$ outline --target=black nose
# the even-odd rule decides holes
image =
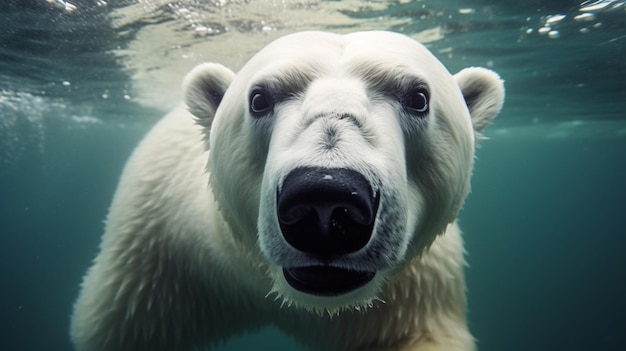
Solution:
[[[367,244],[372,234],[378,205],[378,196],[373,194],[372,188],[363,175],[353,170],[337,168],[297,168],[287,175],[278,194],[277,205],[279,223],[284,238],[291,246],[301,251],[324,258],[356,252]]]

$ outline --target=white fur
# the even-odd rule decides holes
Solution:
[[[167,115],[142,141],[126,166],[109,214],[100,252],[86,276],[72,318],[71,336],[78,351],[185,350],[205,346],[272,322],[315,350],[474,350],[474,343],[466,325],[463,245],[455,217],[468,193],[476,136],[500,110],[505,93],[498,75],[486,69],[470,68],[453,77],[427,49],[405,36],[387,32],[361,32],[342,36],[318,32],[303,32],[278,39],[253,57],[236,76],[223,66],[208,63],[193,70],[184,81],[185,101],[190,111],[178,109]],[[341,167],[359,171],[382,197],[372,237],[363,249],[339,258],[334,264],[340,267],[376,271],[376,277],[365,286],[338,297],[318,297],[295,290],[283,279],[281,267],[309,263],[313,259],[292,248],[281,236],[276,213],[276,194],[288,172],[300,166]],[[252,88],[268,83],[284,94],[269,115],[260,118],[249,115],[248,100]],[[430,110],[425,116],[411,115],[403,106],[403,91],[412,87],[407,81],[428,85]]]

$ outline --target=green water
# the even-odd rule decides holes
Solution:
[[[626,285],[624,281],[626,233],[621,223],[626,209],[626,114],[626,63],[626,13],[623,2],[537,1],[394,1],[225,2],[222,7],[213,2],[111,1],[105,6],[89,0],[73,2],[77,9],[70,13],[57,2],[41,1],[4,1],[0,6],[0,242],[0,351],[71,350],[68,333],[69,317],[82,275],[97,252],[106,212],[123,165],[137,142],[156,120],[180,98],[178,86],[186,70],[202,60],[217,60],[236,69],[255,51],[276,36],[301,29],[324,29],[343,32],[362,29],[390,29],[428,40],[427,45],[453,72],[470,65],[487,66],[499,72],[507,83],[507,104],[479,148],[472,192],[460,217],[470,266],[467,270],[470,327],[481,351],[570,350],[625,350]],[[217,350],[296,349],[295,342],[273,328],[220,345]],[[558,35],[538,34],[547,22]],[[202,25],[225,31],[214,35],[197,28]],[[593,13],[593,19],[574,19],[583,13]],[[549,22],[558,13],[567,16],[558,22]],[[191,12],[199,13],[201,20],[186,16]]]

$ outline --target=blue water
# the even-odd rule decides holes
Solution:
[[[343,32],[362,29],[390,29],[418,37],[453,71],[472,65],[491,67],[506,79],[507,97],[506,106],[479,149],[472,191],[460,216],[470,265],[467,271],[470,326],[481,351],[566,350],[626,350],[626,267],[624,219],[626,191],[626,8],[623,2],[454,0],[440,1],[305,1],[207,2],[199,4],[193,1],[95,1],[4,0],[0,10],[0,351],[71,350],[68,334],[69,316],[82,276],[97,252],[104,219],[123,165],[134,146],[155,121],[178,101],[180,79],[187,69],[204,60],[217,60],[237,70],[248,56],[276,36],[302,29],[325,29]],[[218,350],[289,349],[296,344],[277,330],[271,329],[223,344]]]

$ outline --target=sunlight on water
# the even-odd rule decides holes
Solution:
[[[219,1],[200,3],[193,1],[150,1],[119,9],[113,13],[114,26],[121,29],[134,26],[138,21],[155,21],[160,24],[144,27],[137,31],[135,40],[127,48],[115,52],[133,75],[138,101],[147,105],[164,104],[156,107],[165,109],[173,107],[180,99],[180,94],[171,94],[171,86],[180,86],[181,77],[199,62],[208,61],[223,63],[236,71],[257,51],[275,38],[298,30],[325,29],[341,32],[400,26],[409,20],[383,16],[359,18],[361,12],[384,12],[391,2],[374,2],[365,4],[360,1],[325,2],[317,1],[257,1],[253,2],[231,1]]]

